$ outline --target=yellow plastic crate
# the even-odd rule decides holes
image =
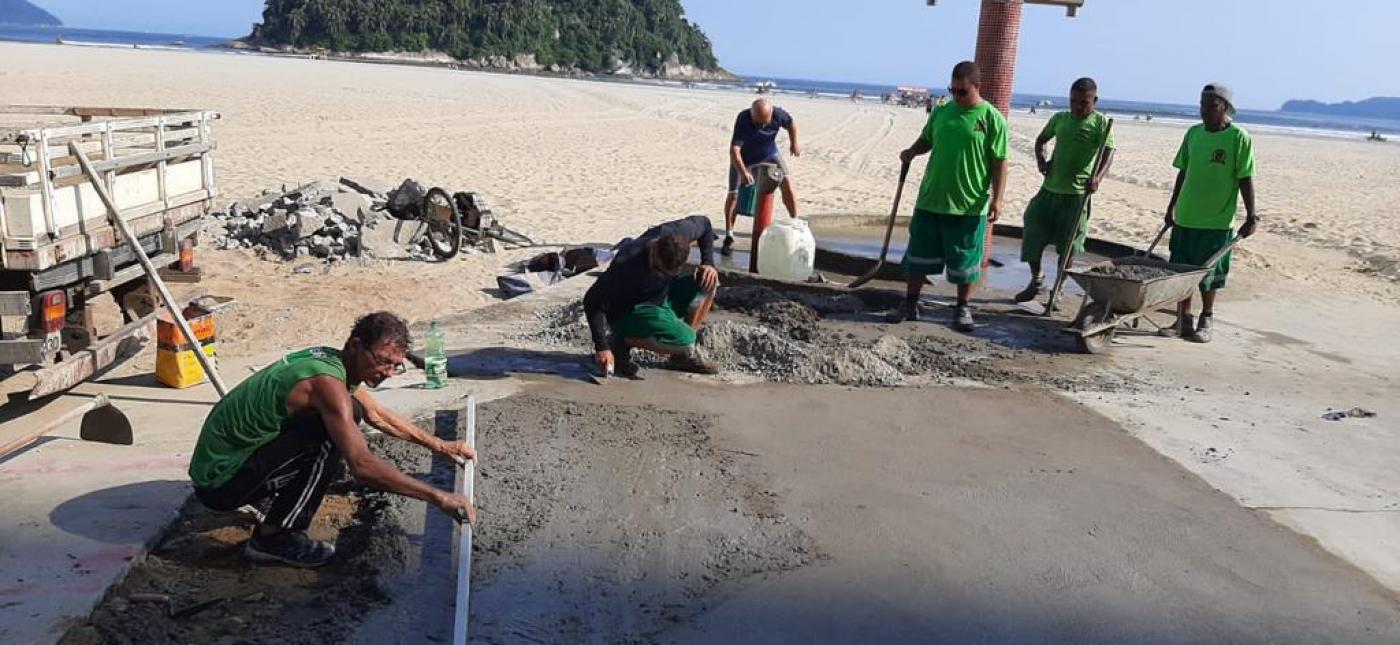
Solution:
[[[183,389],[205,382],[207,377],[194,352],[194,346],[186,341],[178,326],[168,314],[162,314],[157,321],[157,354],[156,377],[159,382],[172,388]],[[216,360],[216,333],[213,314],[186,317],[206,356]]]

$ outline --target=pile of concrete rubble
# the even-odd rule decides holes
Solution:
[[[341,178],[339,182],[318,181],[299,186],[284,185],[281,190],[269,189],[256,198],[233,202],[224,210],[211,213],[211,221],[205,230],[214,247],[220,249],[253,249],[281,260],[316,259],[334,263],[349,258],[432,259],[426,236],[416,235],[420,223],[395,219],[383,210],[391,188],[378,182]]]

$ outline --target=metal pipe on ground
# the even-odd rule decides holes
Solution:
[[[468,642],[470,582],[472,539],[472,525],[463,518],[459,518],[459,532],[457,548],[457,577],[456,600],[454,619],[453,644],[464,645]],[[465,460],[459,463],[455,488],[456,492],[466,497],[475,505],[474,488],[475,460]],[[476,395],[467,395],[465,407],[462,413],[465,418],[465,427],[459,438],[475,450],[476,402]]]
[[[89,181],[108,210],[111,218],[135,254],[150,280],[156,287],[163,301],[166,305],[185,339],[195,342],[196,337],[177,302],[159,275],[158,271],[132,231],[89,159],[76,142],[69,142],[70,154],[77,159]],[[194,353],[220,398],[227,396],[227,389],[210,359],[198,346],[197,341]]]

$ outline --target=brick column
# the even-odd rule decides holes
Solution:
[[[980,89],[983,97],[1009,116],[1023,5],[1023,0],[982,0],[982,5],[976,49],[976,61],[981,71],[982,81]]]
[[[980,89],[983,98],[994,105],[1005,115],[1009,117],[1019,40],[1023,0],[982,0],[975,61],[980,69],[981,77]],[[993,226],[989,225],[985,236],[984,255],[979,282],[985,282],[993,251]]]

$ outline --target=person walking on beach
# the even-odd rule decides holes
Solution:
[[[899,155],[903,164],[931,152],[909,229],[909,241],[903,261],[907,284],[906,302],[888,317],[891,323],[920,319],[919,298],[926,276],[946,272],[948,280],[958,288],[954,328],[965,333],[976,329],[968,300],[980,275],[988,226],[999,218],[1005,188],[1008,129],[1006,118],[979,94],[980,73],[975,63],[964,61],[954,67],[949,91],[954,101],[934,108],[919,138]]]
[[[204,422],[188,467],[197,500],[215,511],[230,511],[271,497],[270,507],[243,548],[246,559],[311,568],[327,564],[335,553],[333,544],[310,540],[305,533],[321,504],[329,484],[339,478],[343,459],[353,478],[384,491],[428,501],[452,517],[475,519],[475,510],[469,498],[438,489],[404,473],[371,451],[359,425],[362,421],[392,437],[415,443],[460,462],[477,456],[465,443],[444,442],[378,403],[362,385],[376,386],[393,374],[404,360],[411,340],[404,321],[391,313],[377,312],[358,319],[342,349],[316,347],[291,353],[246,379],[215,405]]]
[[[738,114],[733,128],[729,150],[728,190],[724,206],[725,220],[725,237],[721,251],[724,256],[731,256],[734,242],[733,229],[736,221],[737,195],[740,186],[750,185],[755,181],[748,167],[765,162],[777,164],[783,171],[783,179],[780,186],[784,206],[792,219],[798,216],[795,196],[788,167],[777,145],[777,138],[781,130],[787,129],[791,156],[798,157],[801,153],[797,124],[787,110],[773,106],[766,98],[759,98],[747,109]]]
[[[1166,225],[1174,227],[1170,239],[1170,262],[1200,266],[1231,241],[1240,197],[1243,197],[1246,217],[1238,232],[1241,238],[1252,236],[1258,225],[1253,181],[1255,161],[1250,134],[1231,121],[1235,110],[1232,90],[1220,83],[1205,85],[1200,98],[1201,124],[1193,125],[1184,137],[1174,162],[1178,173],[1165,218]],[[1210,342],[1216,292],[1225,287],[1230,268],[1230,255],[1228,251],[1211,269],[1200,285],[1202,304],[1198,321],[1191,316],[1192,298],[1181,301],[1178,311],[1178,332],[1181,337],[1193,342]]]
[[[1097,191],[1111,164],[1114,152],[1114,142],[1108,130],[1108,118],[1095,110],[1098,99],[1096,82],[1090,78],[1080,78],[1072,84],[1070,92],[1070,110],[1058,112],[1051,117],[1035,141],[1035,153],[1039,171],[1045,177],[1041,188],[1025,209],[1021,259],[1032,269],[1029,285],[1014,297],[1016,302],[1026,302],[1035,299],[1043,292],[1044,280],[1041,264],[1044,248],[1053,243],[1062,259],[1072,248],[1076,254],[1082,252],[1087,234],[1088,211],[1082,207],[1086,195]],[[1106,147],[1097,167],[1093,167],[1101,142]],[[1053,155],[1047,159],[1045,147],[1052,139],[1055,143]]]
[[[712,308],[719,283],[713,255],[714,234],[710,220],[701,214],[652,227],[639,237],[619,243],[615,256],[607,270],[586,293],[583,303],[593,342],[596,362],[601,376],[616,375],[635,380],[640,378],[640,371],[631,358],[631,349],[638,348],[669,356],[667,368],[702,374],[718,374],[718,368],[702,358],[696,345],[696,334]],[[692,276],[677,277],[688,259],[691,245],[699,245],[700,265]]]

